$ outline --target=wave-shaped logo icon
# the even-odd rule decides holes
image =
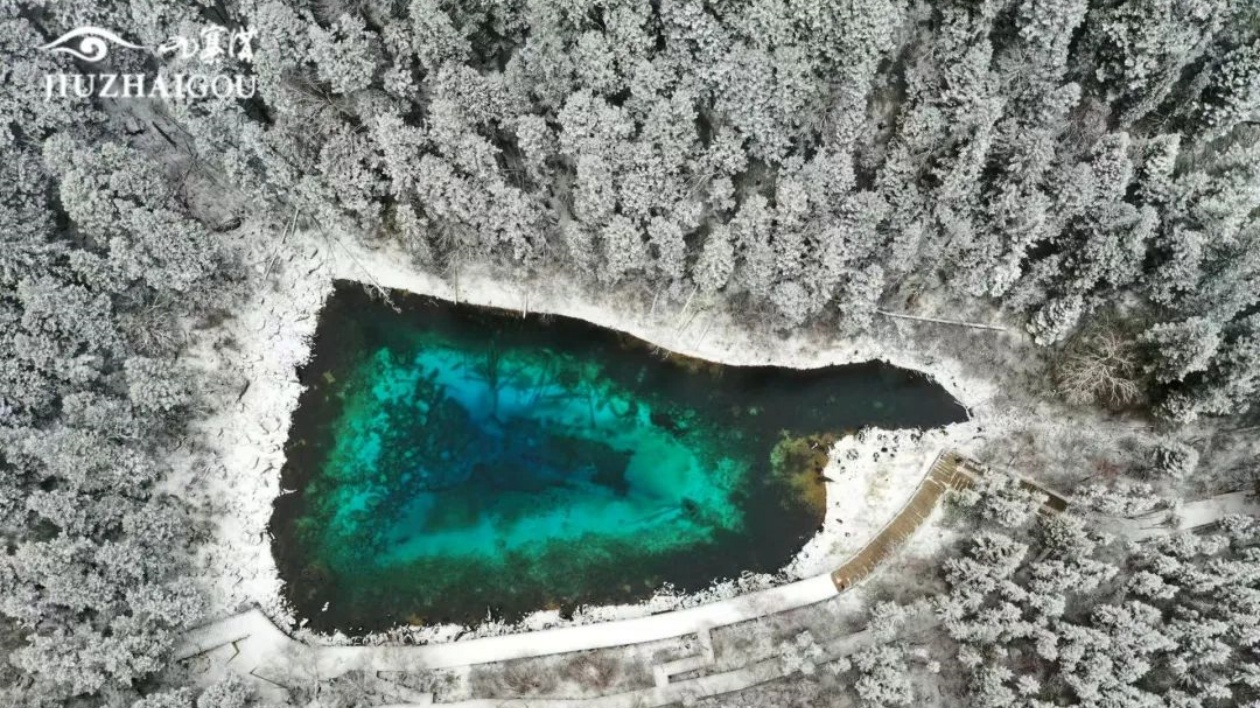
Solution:
[[[144,49],[144,46],[130,43],[111,31],[96,27],[83,27],[68,32],[52,42],[39,47],[38,49],[69,54],[81,60],[94,63],[102,60],[108,56],[110,44],[135,49]],[[72,45],[77,40],[77,46]]]

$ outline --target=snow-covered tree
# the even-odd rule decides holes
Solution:
[[[1143,342],[1157,350],[1155,376],[1158,381],[1166,383],[1184,380],[1188,375],[1205,370],[1220,347],[1222,339],[1221,325],[1206,317],[1192,317],[1180,322],[1162,322],[1153,326],[1142,335]]]
[[[853,686],[864,705],[877,706],[898,706],[911,704],[914,699],[914,692],[906,674],[906,669],[902,648],[888,645],[881,645],[871,649],[860,651],[850,658],[859,677]]]
[[[601,275],[612,283],[625,278],[629,273],[645,271],[649,266],[649,253],[641,229],[627,217],[616,215],[611,218],[608,223],[599,233],[602,241],[607,270]]]
[[[1237,48],[1224,57],[1212,75],[1202,100],[1202,119],[1213,137],[1230,133],[1238,124],[1260,118],[1260,41]]]
[[[723,225],[713,229],[706,238],[698,259],[693,269],[693,278],[700,289],[707,293],[717,292],[728,284],[735,268],[735,248],[728,228]]]
[[[367,88],[372,80],[377,62],[372,46],[373,38],[366,30],[363,18],[342,13],[328,30],[315,25],[310,28],[312,57],[317,65],[320,78],[328,83],[333,93],[346,94]]]

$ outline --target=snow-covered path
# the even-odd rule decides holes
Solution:
[[[1260,501],[1252,492],[1238,491],[1187,502],[1175,509],[1166,509],[1137,518],[1127,519],[1106,518],[1105,526],[1113,531],[1133,539],[1140,539],[1209,527],[1228,516],[1238,514],[1260,516]]]
[[[484,637],[453,643],[417,646],[311,646],[292,639],[274,625],[264,613],[255,609],[192,631],[176,654],[182,660],[233,642],[241,652],[233,660],[239,670],[249,672],[272,663],[285,663],[290,654],[300,654],[321,679],[332,678],[359,667],[370,667],[376,671],[410,671],[456,667],[647,642],[676,637],[814,604],[838,594],[828,574],[696,607],[643,617],[596,624],[554,628],[529,633]]]
[[[514,698],[473,699],[446,703],[414,702],[389,704],[379,708],[417,708],[430,705],[439,705],[449,708],[651,708],[680,704],[687,705],[689,700],[731,693],[786,676],[782,659],[776,656],[733,670],[660,685],[650,688],[582,699]],[[822,646],[824,662],[851,654],[875,642],[877,637],[869,629],[836,639]]]
[[[810,604],[837,594],[829,577],[823,576],[697,608],[607,624],[567,627],[526,634],[483,638],[455,644],[423,646],[310,646],[287,637],[258,609],[195,630],[176,654],[181,660],[231,646],[225,658],[236,671],[279,685],[292,680],[326,680],[363,667],[371,673],[412,672],[657,640],[698,632],[707,637],[708,629]],[[792,670],[778,655],[729,671],[671,682],[668,672],[651,688],[581,699],[545,698],[473,699],[441,704],[453,708],[491,708],[505,706],[565,708],[647,708],[673,704],[679,701],[734,692],[788,675]],[[853,653],[875,641],[875,634],[865,629],[821,645],[823,662]],[[381,708],[415,708],[434,705],[432,694],[399,688],[408,701]],[[707,653],[688,661],[688,670],[701,669],[714,663],[710,644]]]

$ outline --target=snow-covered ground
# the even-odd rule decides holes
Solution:
[[[559,282],[516,284],[489,273],[463,273],[449,281],[414,269],[405,254],[384,250],[371,252],[320,233],[291,233],[278,251],[253,253],[257,270],[271,278],[269,289],[237,316],[198,339],[194,360],[238,383],[217,402],[217,413],[199,424],[207,445],[217,450],[225,467],[202,475],[203,487],[192,494],[215,523],[214,539],[205,545],[201,562],[205,580],[213,589],[215,616],[222,617],[256,605],[281,625],[294,621],[281,599],[281,587],[266,532],[278,486],[289,420],[301,391],[295,371],[307,358],[319,311],[337,278],[481,305],[570,316],[628,333],[671,351],[734,365],[769,364],[805,368],[882,359],[894,365],[924,372],[943,386],[972,412],[972,421],[926,432],[873,430],[839,442],[825,473],[830,478],[826,524],[778,577],[750,576],[686,596],[664,591],[642,604],[587,608],[566,622],[555,611],[535,613],[514,627],[486,622],[472,629],[451,625],[401,629],[364,638],[365,643],[441,642],[647,615],[689,607],[828,572],[874,536],[910,495],[937,451],[948,445],[967,451],[981,434],[994,435],[1003,417],[990,408],[996,384],[968,375],[957,361],[864,338],[824,341],[807,334],[785,339],[760,337],[733,323],[722,311],[695,300],[674,308],[629,305],[614,293],[591,295],[575,285]],[[301,633],[308,642],[324,644],[348,643],[345,637]],[[172,485],[186,484],[187,478],[175,476]]]
[[[940,450],[946,447],[964,449],[978,434],[980,423],[974,420],[926,431],[868,428],[838,441],[831,452],[831,461],[824,473],[827,478],[827,512],[822,531],[814,536],[797,555],[787,569],[793,577],[804,577],[829,572],[860,551],[897,513],[910,499]]]

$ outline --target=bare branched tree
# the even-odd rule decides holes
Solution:
[[[621,673],[621,666],[614,658],[605,652],[595,651],[579,653],[564,669],[565,676],[585,687],[602,690],[606,689],[614,683]]]
[[[539,669],[537,665],[527,661],[520,661],[505,664],[499,677],[500,695],[516,697],[544,695],[555,689],[557,682],[557,677],[551,672]]]
[[[1083,405],[1093,403],[1119,408],[1133,404],[1141,398],[1140,371],[1137,349],[1133,342],[1118,331],[1099,331],[1080,340],[1066,349],[1057,370],[1057,384],[1059,393],[1070,403]]]

